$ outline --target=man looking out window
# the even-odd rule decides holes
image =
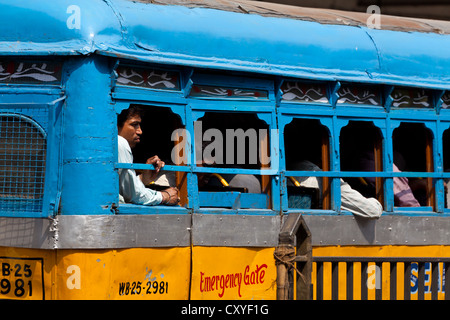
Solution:
[[[161,191],[155,191],[144,186],[155,179],[159,172],[164,166],[164,162],[160,160],[157,155],[147,159],[146,164],[150,164],[154,166],[155,170],[144,170],[144,173],[137,175],[135,171],[131,169],[119,169],[119,191],[120,201],[148,206],[161,204],[172,205],[176,205],[180,200],[177,188],[170,187]],[[118,133],[118,163],[133,163],[133,155],[131,149],[135,147],[140,141],[142,133],[141,124],[142,120],[141,111],[137,106],[132,106],[119,114],[117,119]]]

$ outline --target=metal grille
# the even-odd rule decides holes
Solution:
[[[42,209],[42,205],[44,190],[44,185],[46,158],[46,136],[44,131],[32,120],[24,116],[17,114],[0,114],[0,212],[10,212],[14,213],[27,212],[40,212]]]

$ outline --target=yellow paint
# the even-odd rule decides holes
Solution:
[[[381,257],[450,257],[450,246],[323,246],[323,247],[313,247],[313,256],[338,256]],[[386,300],[390,299],[389,284],[390,272],[388,263],[383,263],[381,270],[383,282],[382,285],[382,299]],[[339,263],[339,289],[338,296],[340,300],[346,300],[346,285],[347,277],[345,263]],[[353,298],[357,300],[361,299],[360,289],[361,287],[361,263],[354,263]],[[324,263],[324,280],[325,286],[323,292],[324,299],[331,299],[331,263]],[[397,299],[401,300],[404,296],[404,290],[403,286],[404,280],[404,268],[403,264],[398,264],[397,269]],[[368,299],[371,300],[375,299],[375,268],[374,264],[369,264],[368,273],[373,289],[368,289]],[[315,298],[317,293],[316,289],[316,280],[317,265],[313,264],[312,282],[314,290],[313,295]],[[431,286],[431,268],[425,270],[425,286]],[[442,264],[439,265],[440,281],[442,287]],[[438,299],[444,299],[444,293],[438,292]],[[425,293],[425,299],[431,299],[431,293]],[[417,299],[417,293],[411,295],[412,300]],[[412,274],[417,276],[417,271],[412,269]]]
[[[189,288],[192,299],[276,299],[276,270],[273,256],[274,248],[189,247],[177,248],[134,248],[118,250],[48,250],[9,248],[0,247],[0,269],[0,294],[0,298],[21,299],[62,299],[67,300],[80,299],[131,299],[136,300],[153,299],[189,299]],[[191,257],[193,271],[191,275]],[[212,284],[212,279],[218,279]]]
[[[356,256],[385,257],[450,257],[450,246],[437,245],[435,246],[329,246],[313,247],[313,256]]]
[[[59,258],[57,263],[58,275],[57,281],[58,285],[58,299],[105,299],[136,300],[187,299],[188,295],[190,268],[190,247],[184,248],[138,248],[118,250],[110,250],[78,251],[64,250],[57,254]],[[77,270],[70,267],[78,265],[81,273],[81,280],[77,276]],[[81,282],[80,288],[76,288],[77,280]]]
[[[198,247],[176,248],[135,248],[116,250],[43,250],[0,247],[0,298],[17,299],[133,299],[213,299],[276,299],[276,269],[273,256],[274,248]],[[450,246],[325,246],[313,248],[313,256],[423,257],[450,257]],[[339,263],[339,299],[346,300],[346,276],[345,263]],[[331,299],[331,264],[324,264],[324,299]],[[361,267],[359,263],[354,263],[354,299],[361,299],[360,291],[361,283]],[[384,263],[381,270],[383,277],[382,299],[389,299],[389,264]],[[399,264],[397,274],[397,290],[399,299],[403,299],[403,266]],[[313,296],[316,297],[316,265],[313,263]],[[425,288],[431,284],[431,270],[426,270]],[[375,299],[375,289],[368,291],[369,299]],[[440,284],[442,285],[442,265],[440,265]],[[431,299],[431,294],[426,292],[425,299]],[[374,267],[369,274],[369,280],[375,271]],[[443,294],[439,293],[437,298],[444,299]],[[411,299],[417,299],[417,294],[412,294]],[[412,270],[413,276],[418,271]]]
[[[193,260],[191,294],[191,298],[195,300],[200,299],[209,299],[213,300],[222,299],[230,299],[234,300],[239,299],[263,299],[267,300],[272,299],[276,299],[276,269],[273,256],[274,248],[243,248],[221,247],[193,247]]]
[[[189,295],[190,267],[191,248],[135,248],[119,250],[45,250],[0,248],[0,267],[6,268],[0,274],[0,298],[21,299],[128,299],[138,300],[175,299],[188,299]]]
[[[53,284],[55,277],[54,269],[55,261],[55,256],[52,251],[33,249],[23,249],[4,247],[0,247],[0,298],[14,299],[33,300],[51,299],[54,295],[52,283]]]

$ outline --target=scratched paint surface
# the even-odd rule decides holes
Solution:
[[[190,248],[175,248],[167,249],[145,248],[136,248],[120,250],[97,250],[84,252],[65,250],[59,253],[57,284],[58,299],[94,299],[145,300],[188,299],[188,294],[190,271]],[[77,271],[80,275],[78,278]]]
[[[190,248],[167,248],[163,249],[147,248],[116,250],[48,250],[0,248],[0,298],[35,300],[53,300],[57,299],[70,300],[94,300],[98,299],[107,300],[111,299],[122,300],[147,300],[188,299],[190,272]]]

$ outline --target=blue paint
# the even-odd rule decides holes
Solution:
[[[267,194],[257,194],[234,192],[199,192],[199,197],[200,207],[207,207],[211,208],[220,207],[234,209],[264,209],[268,208],[269,200]]]
[[[108,94],[110,87],[110,73],[108,69],[108,60],[101,58],[86,57],[88,58],[70,60],[67,65],[70,75],[66,83],[67,93],[64,118],[63,177],[62,181],[61,214],[109,214],[113,203],[117,204],[118,186],[118,176],[114,168],[114,163],[117,158],[117,141],[116,114],[110,106],[111,100]]]
[[[263,17],[253,14],[245,14],[202,8],[188,8],[181,6],[146,4],[122,0],[81,0],[76,3],[80,10],[80,29],[69,29],[67,22],[72,14],[66,10],[75,3],[69,0],[54,2],[49,0],[40,2],[20,0],[13,2],[2,0],[0,17],[2,32],[0,39],[0,55],[37,55],[58,54],[67,55],[97,53],[112,56],[119,56],[151,62],[185,65],[208,68],[241,70],[277,75],[322,79],[336,79],[383,83],[399,83],[424,86],[435,86],[444,89],[450,88],[447,67],[450,62],[450,36],[438,34],[376,30],[360,27],[327,24],[283,18]]]
[[[233,205],[239,196],[240,208],[257,208],[255,212],[288,212],[285,176],[293,175],[330,176],[333,182],[332,204],[338,209],[340,202],[339,177],[372,176],[376,173],[340,172],[339,134],[349,120],[372,120],[384,137],[383,156],[384,172],[375,174],[385,178],[385,208],[388,213],[394,212],[392,197],[392,177],[398,175],[392,173],[392,131],[403,121],[425,122],[434,137],[434,173],[403,173],[409,177],[416,176],[438,178],[450,177],[442,168],[442,133],[450,127],[450,110],[439,110],[439,97],[450,88],[450,35],[413,32],[398,32],[262,16],[207,9],[137,3],[123,0],[80,0],[75,4],[80,10],[80,28],[70,28],[67,21],[74,15],[67,9],[74,4],[71,0],[51,1],[0,0],[0,56],[38,59],[59,56],[63,64],[63,77],[61,85],[0,85],[0,111],[19,109],[14,103],[44,105],[51,111],[45,119],[28,111],[22,111],[43,127],[49,137],[45,211],[38,216],[50,216],[59,211],[62,215],[113,214],[118,201],[118,185],[117,168],[152,168],[141,164],[125,165],[117,163],[117,140],[116,113],[134,103],[171,108],[190,132],[194,132],[193,122],[209,111],[254,113],[271,129],[283,129],[294,118],[318,119],[330,132],[330,160],[332,172],[286,172],[283,134],[271,144],[273,159],[271,168],[266,170],[219,169],[213,171],[223,173],[230,172],[272,176],[271,195],[219,194],[198,193],[196,172],[211,172],[213,168],[195,168],[195,144],[190,148],[191,164],[181,169],[167,166],[166,171],[187,171],[189,202],[188,208],[144,208],[127,205],[119,208],[119,213],[171,213],[209,212],[202,205],[221,206],[221,201]],[[126,87],[115,84],[114,71],[117,63],[136,64],[147,67],[155,66],[180,72],[181,89],[176,92]],[[298,79],[325,80],[330,101],[327,105],[284,102],[279,93],[280,83],[291,77]],[[344,80],[384,85],[383,107],[336,105],[337,92]],[[393,85],[403,85],[435,89],[434,109],[429,110],[408,110],[391,108]],[[268,91],[268,98],[260,101],[195,98],[189,94],[194,84],[257,89]],[[252,72],[245,75],[224,75],[224,71]],[[437,194],[443,195],[443,183],[439,180],[436,185]],[[436,214],[446,212],[440,200]],[[205,74],[205,69],[218,73],[214,75]],[[51,103],[64,96],[60,104]],[[412,209],[404,214],[419,214]],[[209,211],[226,212],[224,208]],[[433,214],[422,210],[420,214]]]

